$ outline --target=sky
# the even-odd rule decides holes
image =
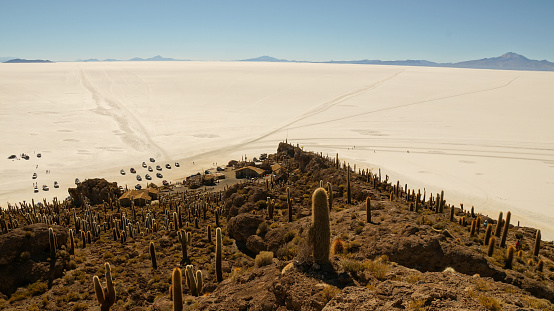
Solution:
[[[258,1],[224,0],[178,1],[108,0],[82,1],[0,0],[0,57],[15,57],[29,59],[47,59],[55,61],[73,61],[79,59],[129,59],[135,57],[149,58],[157,55],[178,59],[201,60],[238,60],[266,55],[284,59],[313,61],[370,59],[389,60],[422,59],[438,62],[454,62],[499,56],[507,52],[514,52],[532,59],[554,61],[554,0],[457,0],[426,0],[304,1],[298,0]]]

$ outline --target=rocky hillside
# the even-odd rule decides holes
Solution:
[[[447,194],[427,194],[380,176],[380,172],[360,171],[337,158],[330,159],[281,142],[276,153],[265,159],[264,167],[279,162],[280,168],[272,176],[229,186],[219,191],[160,189],[160,199],[151,205],[122,207],[115,198],[116,187],[101,187],[107,192],[93,191],[96,199],[79,197],[84,206],[75,207],[74,201],[21,203],[0,213],[0,272],[3,277],[0,299],[0,309],[11,310],[394,310],[553,310],[554,292],[554,244],[536,239],[537,229],[513,226],[508,212],[495,220],[485,217],[476,210],[447,204]],[[92,205],[100,197],[106,198],[108,202]],[[4,276],[7,271],[13,271],[8,281]]]

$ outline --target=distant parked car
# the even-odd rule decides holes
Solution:
[[[122,169],[121,168],[120,173],[121,175],[125,175],[125,171]]]
[[[167,180],[163,180],[162,182],[164,186],[168,186],[169,184]]]
[[[39,190],[37,186],[34,187],[34,192],[37,193],[39,192]]]
[[[148,174],[146,174],[145,177],[145,179],[150,180],[151,180],[151,176]]]
[[[155,175],[159,178],[163,178],[163,175],[160,173],[158,173]]]
[[[124,188],[121,186],[119,186],[119,190],[122,192],[124,192]]]
[[[141,181],[142,179],[140,175],[137,175],[136,178],[138,181]]]
[[[148,166],[148,170],[149,172],[153,172],[153,170],[151,166]]]
[[[35,179],[37,178],[37,173],[36,172],[34,173],[33,174],[32,178]]]
[[[43,191],[49,191],[49,187],[47,185],[43,185],[42,187]]]
[[[54,188],[59,188],[59,185],[57,181],[54,181]]]
[[[134,168],[130,168],[130,172],[132,173],[136,173],[136,170]]]
[[[149,162],[155,162],[155,159],[151,157],[149,160],[151,161]]]
[[[41,153],[38,153],[37,156],[39,158],[41,158]]]
[[[224,171],[224,169],[223,168],[218,166],[217,169],[217,171]]]
[[[148,167],[147,166],[145,162],[142,162],[142,167],[144,168]]]
[[[175,162],[175,167],[180,167],[180,166],[179,162]]]
[[[156,166],[156,170],[157,170],[161,171],[162,169],[160,165],[158,165]]]
[[[171,169],[171,168],[170,164],[166,164],[165,166],[167,169]]]
[[[136,184],[135,187],[136,190],[141,190],[142,186],[140,184]]]

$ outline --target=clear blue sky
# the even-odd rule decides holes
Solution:
[[[280,58],[312,61],[374,59],[388,60],[423,59],[439,62],[453,62],[497,56],[509,51],[521,54],[533,59],[554,61],[554,0],[503,0],[499,1],[477,0],[446,0],[314,1],[290,0],[268,1],[251,1],[229,0],[173,1],[85,0],[55,1],[0,0],[0,57],[12,56],[29,59],[71,60],[94,58],[128,59],[134,57],[151,57],[157,55],[180,59],[205,60],[233,60],[268,55]]]

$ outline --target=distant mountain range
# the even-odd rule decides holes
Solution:
[[[529,59],[524,56],[510,52],[497,57],[466,61],[454,63],[437,63],[425,60],[399,60],[393,61],[371,60],[366,59],[362,60],[333,61],[317,62],[280,59],[269,56],[263,56],[249,59],[237,60],[243,62],[286,62],[309,63],[358,64],[385,65],[412,66],[439,67],[465,68],[484,69],[507,70],[551,71],[554,71],[554,63],[544,60],[539,61]],[[7,57],[0,57],[0,61],[7,63],[52,63],[48,60],[29,60]],[[157,56],[145,59],[136,57],[126,61],[187,61],[171,58],[167,58],[157,55]],[[99,60],[97,59],[89,59],[83,60],[79,59],[78,62],[113,62],[122,60],[110,59]]]
[[[180,60],[171,58],[165,58],[159,55],[157,55],[157,56],[145,59],[137,57],[127,60],[107,59],[102,60],[94,59],[88,59],[84,60],[80,59],[76,60],[79,62],[98,62],[102,61],[105,62],[126,61],[182,61],[184,60]]]
[[[15,58],[17,59],[11,59],[3,62],[6,63],[52,63],[52,61],[48,60],[41,60],[39,59],[35,60],[31,60],[21,59]]]
[[[254,62],[291,62],[314,63],[359,64],[386,65],[411,66],[442,67],[464,68],[485,69],[508,70],[550,71],[554,71],[554,63],[543,60],[531,60],[521,55],[510,52],[498,57],[452,63],[437,63],[425,60],[402,60],[392,61],[370,60],[332,61],[320,62],[298,61],[293,61],[266,56],[242,60],[239,61]]]

